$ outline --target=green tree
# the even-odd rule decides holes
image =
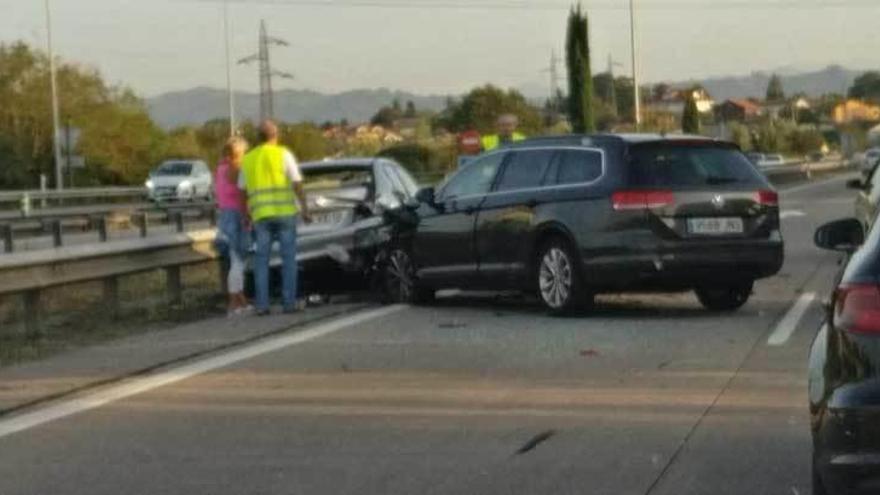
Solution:
[[[699,134],[701,128],[699,111],[692,91],[687,91],[687,98],[684,107],[681,121],[682,131],[687,134]]]
[[[417,112],[415,104],[412,100],[408,100],[406,104],[406,109],[404,115],[407,118],[413,118],[417,116]]]
[[[481,87],[475,88],[458,102],[453,101],[449,107],[435,119],[435,127],[442,127],[455,132],[470,130],[476,130],[485,134],[495,132],[498,117],[506,113],[516,114],[520,122],[519,129],[526,134],[533,134],[539,132],[543,126],[540,111],[529,103],[521,93],[512,89],[507,91],[491,85]]]
[[[58,86],[62,120],[82,130],[78,152],[85,157],[88,174],[109,183],[135,183],[143,179],[152,162],[161,154],[163,135],[149,117],[143,102],[127,89],[107,85],[97,71],[68,63],[59,63],[58,68]],[[49,82],[48,59],[44,53],[32,49],[22,42],[0,45],[0,133],[7,141],[6,150],[11,149],[17,158],[6,161],[18,170],[3,175],[7,177],[17,177],[22,186],[35,186],[42,172],[53,178],[52,122],[49,98]]]
[[[769,102],[773,102],[777,103],[785,100],[785,95],[781,78],[777,74],[773,74],[769,80],[766,92],[766,100]]]
[[[370,121],[372,125],[379,125],[388,128],[392,127],[396,121],[402,117],[400,109],[393,106],[386,106],[381,108],[371,119]],[[399,107],[399,102],[397,106]]]
[[[855,79],[853,84],[849,89],[848,93],[849,97],[864,99],[875,101],[880,101],[880,72],[874,71],[870,71],[862,74]]]
[[[298,160],[305,161],[311,161],[325,158],[329,153],[329,143],[320,128],[313,124],[309,123],[300,123],[296,124],[285,124],[280,127],[280,141],[292,150]]]
[[[579,4],[569,12],[566,45],[566,58],[569,90],[568,107],[569,118],[575,133],[587,133],[595,131],[595,119],[593,105],[593,81],[591,75],[589,37],[589,25],[587,16]]]
[[[752,144],[751,135],[748,127],[737,122],[729,123],[730,140],[739,146],[742,151],[750,151],[752,148]]]

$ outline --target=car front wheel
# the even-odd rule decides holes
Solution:
[[[576,259],[567,243],[558,239],[552,239],[544,244],[538,253],[535,272],[538,295],[543,305],[553,314],[559,315],[569,313],[578,308],[588,306],[591,298],[585,293]]]
[[[731,311],[739,309],[747,302],[751,295],[753,287],[753,282],[720,287],[709,287],[699,288],[695,290],[697,296],[701,304],[707,309],[714,311]]]
[[[415,272],[415,266],[408,251],[401,248],[395,248],[389,254],[382,275],[384,298],[388,303],[423,304],[431,302],[436,294],[433,290],[423,287],[419,284]]]

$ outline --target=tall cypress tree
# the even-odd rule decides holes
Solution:
[[[698,134],[700,131],[700,120],[698,107],[692,91],[689,89],[682,116],[682,131],[687,134]]]
[[[586,13],[582,12],[580,3],[571,10],[568,20],[566,46],[566,56],[569,92],[568,105],[569,118],[575,133],[587,133],[595,131],[595,122],[593,104],[593,82],[591,74],[588,19]]]

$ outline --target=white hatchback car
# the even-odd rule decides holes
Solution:
[[[148,191],[148,198],[153,201],[173,200],[192,201],[199,199],[211,200],[213,196],[213,179],[211,171],[205,162],[201,160],[182,159],[178,160],[167,160],[153,170],[145,184]]]

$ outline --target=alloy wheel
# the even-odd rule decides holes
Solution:
[[[547,250],[542,259],[539,270],[539,288],[542,298],[547,305],[554,309],[563,308],[568,302],[572,295],[573,275],[572,265],[566,253],[558,247],[553,247]]]

